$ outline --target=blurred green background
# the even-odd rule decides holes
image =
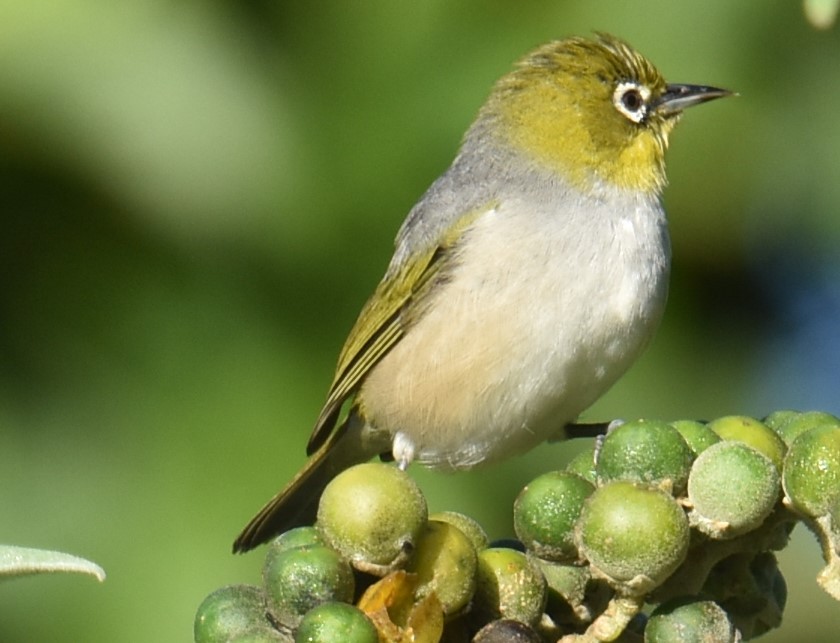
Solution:
[[[786,406],[840,412],[840,44],[837,29],[821,32],[807,24],[799,2],[650,0],[399,2],[123,2],[0,0],[0,542],[70,551],[101,563],[109,575],[103,586],[83,577],[41,577],[0,583],[0,641],[189,642],[195,608],[207,593],[227,583],[257,581],[261,553],[232,557],[230,542],[254,511],[296,471],[345,334],[390,257],[392,239],[405,213],[454,155],[459,139],[495,79],[528,49],[553,38],[605,29],[627,39],[653,60],[670,80],[728,86],[742,95],[689,113],[673,137],[667,195],[675,258],[671,300],[662,329],[645,357],[586,417],[711,418],[732,412],[758,415]],[[435,510],[464,510],[482,521],[495,538],[511,534],[511,503],[527,480],[564,462],[575,449],[556,444],[490,470],[448,476],[413,469]],[[791,591],[784,627],[764,641],[836,641],[840,608],[816,587],[819,549],[801,526],[780,561]]]

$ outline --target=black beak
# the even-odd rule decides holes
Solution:
[[[665,116],[681,113],[685,108],[716,99],[733,95],[735,93],[728,90],[713,87],[683,84],[668,84],[664,93],[653,103],[653,110]]]

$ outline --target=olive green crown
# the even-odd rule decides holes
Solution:
[[[668,89],[664,78],[648,60],[620,39],[601,33],[594,40],[578,37],[546,43],[520,60],[513,71],[500,79],[479,114],[475,129],[481,136],[489,132],[501,142],[562,176],[581,189],[588,190],[604,185],[657,194],[665,184],[664,157],[670,132],[679,114],[660,114],[653,108],[656,100]],[[614,102],[615,92],[623,83],[639,87],[651,107],[643,118],[634,120],[619,111]]]

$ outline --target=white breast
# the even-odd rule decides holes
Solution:
[[[607,191],[596,199],[577,202],[560,213],[553,205],[559,200],[508,199],[476,220],[459,249],[458,267],[430,302],[429,311],[370,373],[360,392],[369,422],[398,436],[400,452],[434,466],[464,468],[527,450],[561,429],[607,390],[640,354],[660,319],[666,295],[670,254],[664,213],[656,199]]]

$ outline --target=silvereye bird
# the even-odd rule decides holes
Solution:
[[[654,66],[621,39],[599,33],[595,39],[575,37],[540,46],[498,81],[464,137],[454,161],[412,208],[396,236],[394,255],[380,284],[363,308],[340,353],[335,376],[307,447],[309,461],[288,485],[264,506],[235,541],[234,551],[247,551],[283,530],[312,521],[321,491],[338,472],[381,453],[405,468],[412,462],[443,469],[466,469],[519,454],[544,441],[564,438],[565,429],[624,373],[649,342],[662,316],[668,288],[670,247],[666,216],[659,198],[666,183],[664,161],[669,135],[685,108],[731,94],[713,87],[667,83]]]

